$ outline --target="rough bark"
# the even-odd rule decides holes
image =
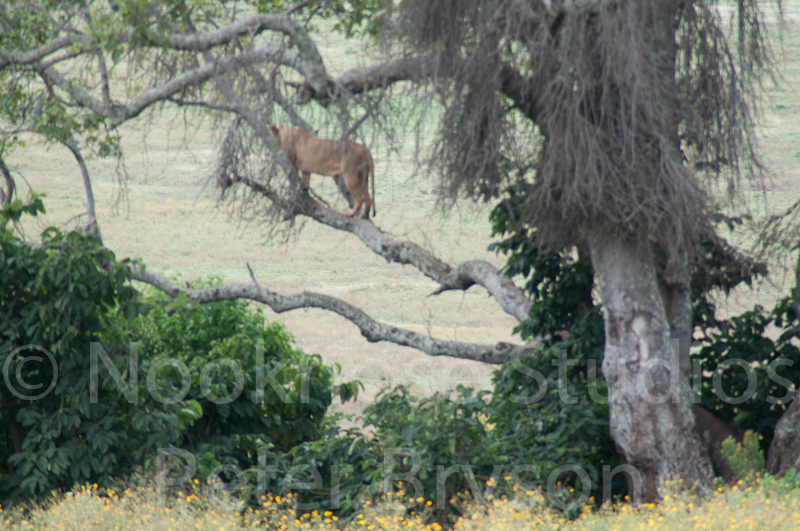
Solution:
[[[800,469],[800,401],[796,396],[775,426],[774,437],[769,449],[766,467],[767,472],[776,476],[783,476],[790,468]]]
[[[186,294],[187,299],[204,303],[223,300],[248,299],[265,304],[278,313],[304,308],[317,308],[335,312],[358,326],[363,336],[370,342],[387,341],[419,350],[433,356],[442,355],[494,364],[503,364],[509,357],[528,350],[531,346],[510,344],[502,342],[492,345],[485,345],[436,339],[429,336],[375,321],[362,310],[334,297],[306,291],[295,295],[284,296],[261,287],[256,284],[239,284],[196,290],[182,287],[155,274],[130,267],[131,278],[154,286],[174,297],[181,293]]]
[[[672,344],[677,350],[679,367],[682,381],[689,382],[692,375],[690,352],[693,332],[690,278],[688,266],[688,255],[684,253],[669,252],[667,257],[665,266],[659,276],[659,284],[667,320],[669,324]]]
[[[476,284],[483,286],[498,303],[505,312],[521,321],[527,318],[532,303],[511,280],[498,272],[496,268],[487,262],[480,260],[469,261],[453,266],[441,260],[414,242],[394,239],[382,231],[369,220],[350,218],[313,200],[309,195],[303,195],[292,205],[287,204],[283,205],[289,215],[302,214],[320,223],[335,229],[349,232],[356,236],[371,250],[391,262],[411,265],[428,277],[440,284],[434,295],[450,290],[465,290]],[[281,201],[270,190],[256,182],[248,179],[242,179],[243,183],[272,201]]]
[[[610,430],[622,458],[638,470],[642,480],[642,492],[632,492],[633,502],[656,502],[659,498],[659,490],[663,481],[681,479],[686,486],[702,493],[709,493],[712,474],[711,464],[695,430],[689,382],[680,376],[678,349],[673,348],[671,331],[652,257],[647,249],[617,236],[595,234],[589,240],[592,262],[602,298],[606,337],[605,353],[602,367],[609,391]]]

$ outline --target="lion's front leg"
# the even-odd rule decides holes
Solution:
[[[301,173],[301,190],[304,192],[308,192],[308,191],[310,187],[310,172],[306,172],[304,171],[302,172]]]

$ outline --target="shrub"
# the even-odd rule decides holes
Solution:
[[[43,232],[41,246],[22,242],[9,226],[23,215],[44,211],[40,199],[29,203],[14,202],[4,210],[0,234],[0,365],[9,368],[0,387],[0,461],[9,465],[0,471],[0,504],[84,482],[107,484],[136,465],[154,466],[159,448],[179,447],[192,453],[198,464],[195,476],[204,478],[219,465],[233,465],[243,470],[257,466],[259,452],[287,452],[301,443],[321,438],[325,430],[325,414],[335,391],[345,400],[358,391],[355,382],[332,386],[332,371],[316,356],[309,356],[296,349],[289,334],[277,323],[267,325],[262,314],[240,300],[197,305],[156,292],[140,294],[130,285],[127,260],[120,262],[93,237],[78,231],[63,233],[51,228]],[[235,400],[218,400],[238,393]],[[132,363],[136,384],[130,378]]]
[[[764,452],[760,449],[758,435],[750,429],[745,434],[743,443],[738,443],[733,437],[729,437],[722,442],[722,453],[723,457],[728,463],[735,479],[740,480],[754,481],[758,475],[762,474],[765,468],[765,463]]]
[[[80,481],[108,478],[145,453],[178,440],[180,430],[178,405],[164,407],[147,400],[136,406],[109,392],[109,378],[102,378],[98,386],[104,391],[100,400],[90,400],[90,347],[116,319],[115,311],[130,315],[135,309],[136,293],[127,281],[127,261],[115,263],[113,253],[102,247],[96,239],[78,232],[63,233],[50,227],[42,233],[41,245],[32,245],[18,239],[9,225],[23,213],[36,214],[44,210],[40,200],[36,199],[26,207],[13,203],[4,209],[0,246],[0,361],[4,371],[0,430],[0,462],[9,464],[0,473],[0,499],[13,499],[25,494],[39,494]]]

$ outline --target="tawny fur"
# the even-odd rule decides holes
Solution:
[[[355,142],[321,139],[302,129],[272,126],[269,131],[279,144],[288,154],[291,162],[301,174],[301,181],[304,191],[309,188],[311,173],[334,177],[337,181],[341,178],[350,196],[352,210],[347,213],[348,218],[357,215],[363,206],[362,218],[369,218],[370,205],[375,216],[374,193],[374,164],[369,149],[363,145]],[[370,176],[371,177],[372,197],[369,192]]]

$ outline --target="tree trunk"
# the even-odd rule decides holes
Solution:
[[[789,468],[800,469],[800,400],[796,395],[776,425],[773,440],[769,448],[766,466],[766,471],[775,476],[783,476]]]
[[[15,183],[10,171],[5,162],[2,156],[2,152],[0,152],[0,174],[5,184],[4,186],[0,186],[0,207],[3,207],[12,201],[15,191]]]
[[[800,242],[797,246],[798,256],[795,272],[795,278],[796,282],[795,286],[794,293],[795,319],[800,323]]]
[[[659,286],[663,302],[665,314],[670,327],[670,333],[671,345],[677,350],[679,371],[683,382],[690,382],[692,375],[690,353],[693,331],[691,293],[687,253],[667,251],[665,261],[660,269]]]
[[[657,501],[664,480],[681,479],[686,488],[695,488],[701,493],[709,493],[712,475],[710,460],[694,430],[690,382],[682,375],[678,337],[674,349],[671,327],[650,250],[620,237],[595,234],[589,241],[592,261],[602,298],[606,335],[606,343],[602,369],[609,389],[610,430],[622,458],[637,470],[642,480],[640,492],[630,492],[633,503]],[[676,323],[677,335],[685,335],[684,323]],[[679,297],[678,302],[682,309],[684,297]]]
[[[776,476],[783,476],[789,468],[800,469],[800,397],[800,392],[795,392],[794,398],[776,425],[773,439],[768,452],[766,467],[767,472]],[[800,325],[800,244],[798,250],[798,259],[795,272],[796,276],[796,284],[794,289],[795,321]]]

